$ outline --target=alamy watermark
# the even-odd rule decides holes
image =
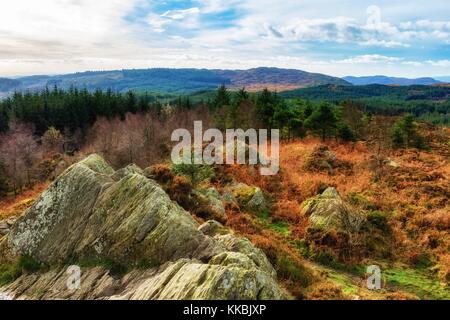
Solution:
[[[66,273],[68,276],[66,283],[67,289],[70,290],[77,290],[81,289],[81,269],[78,265],[73,265],[68,267]]]
[[[372,265],[367,267],[366,273],[371,275],[367,278],[367,288],[370,290],[381,290],[382,286],[382,279],[381,268],[376,265]]]
[[[227,129],[225,135],[218,129],[209,129],[203,132],[203,126],[202,121],[194,121],[194,136],[192,137],[191,132],[186,129],[177,129],[173,131],[171,138],[171,142],[180,142],[174,146],[171,155],[171,159],[174,164],[205,164],[209,165],[218,164],[225,164],[229,165],[238,164],[246,164],[255,165],[260,164],[260,175],[276,175],[279,171],[279,141],[280,133],[278,129],[271,129],[269,137],[269,130],[265,129],[249,129],[245,131],[242,129]],[[205,147],[205,143],[209,144]]]

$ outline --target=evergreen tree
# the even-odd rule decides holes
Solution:
[[[128,91],[126,95],[126,106],[127,111],[134,113],[137,113],[138,110],[137,105],[137,100],[135,95],[132,91]]]
[[[7,113],[6,108],[2,108],[0,105],[0,133],[4,133],[8,131],[9,127],[9,118]]]
[[[262,123],[267,129],[271,129],[273,124],[273,119],[276,109],[277,97],[273,94],[266,88],[261,92],[261,94],[257,96],[256,104],[257,112]]]
[[[351,141],[353,142],[357,140],[356,134],[354,132],[347,123],[344,123],[340,125],[338,129],[338,137],[343,141]]]
[[[323,102],[316,108],[310,116],[306,119],[305,124],[311,130],[318,133],[321,137],[323,142],[326,138],[334,135],[338,124],[338,119],[336,114],[331,104]]]
[[[407,114],[400,120],[396,122],[392,136],[392,141],[395,147],[404,147],[408,148],[412,147],[422,149],[426,149],[427,147],[424,138],[419,134],[418,130],[418,126],[415,121],[414,116],[410,114]]]
[[[229,106],[230,104],[230,96],[225,85],[223,83],[218,89],[216,93],[216,95],[212,103],[212,106],[214,110],[216,110],[224,106]]]

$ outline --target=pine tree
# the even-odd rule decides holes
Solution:
[[[230,96],[225,85],[223,83],[218,89],[215,97],[212,103],[212,106],[214,110],[216,110],[224,106],[229,106],[230,104]]]
[[[0,133],[4,133],[8,131],[9,127],[9,118],[6,110],[0,106]]]
[[[340,125],[338,131],[338,136],[341,140],[346,141],[351,141],[353,142],[357,140],[356,134],[353,131],[347,123],[344,123]]]
[[[338,119],[336,114],[332,107],[329,103],[325,102],[317,107],[307,119],[304,124],[311,130],[320,134],[322,140],[323,142],[326,138],[334,135],[338,124]]]

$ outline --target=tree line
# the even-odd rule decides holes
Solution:
[[[160,102],[153,97],[146,94],[137,96],[134,92],[130,91],[125,94],[116,93],[111,90],[90,92],[86,89],[80,90],[76,88],[72,88],[67,91],[55,87],[51,90],[47,88],[41,92],[31,93],[16,92],[12,96],[0,102],[0,133],[8,131],[11,121],[32,124],[37,135],[42,135],[48,128],[53,127],[59,130],[69,130],[73,132],[77,129],[85,130],[91,126],[98,117],[105,117],[109,119],[116,117],[124,119],[127,112],[135,113],[142,112],[148,112],[151,108],[158,109],[162,108]]]
[[[205,126],[214,127],[224,130],[229,128],[280,129],[282,139],[287,140],[302,138],[309,134],[318,136],[321,140],[332,139],[350,142],[374,137],[385,146],[400,148],[407,147],[426,148],[426,143],[419,133],[417,123],[412,115],[399,119],[396,124],[378,120],[369,112],[365,112],[361,102],[347,100],[337,104],[324,101],[319,102],[302,99],[285,99],[279,94],[266,89],[258,93],[250,93],[243,88],[237,91],[230,91],[223,85],[206,100],[195,100],[188,96],[180,96],[164,103],[150,95],[131,92],[120,94],[109,90],[105,92],[71,89],[66,91],[55,88],[37,93],[16,93],[11,97],[0,102],[0,195],[10,191],[19,192],[24,187],[31,186],[34,181],[44,181],[50,177],[50,172],[56,168],[64,157],[71,157],[78,152],[86,154],[96,152],[100,153],[114,166],[121,167],[133,162],[144,167],[155,161],[162,161],[168,154],[171,132],[178,128],[190,128],[194,120],[202,120]]]

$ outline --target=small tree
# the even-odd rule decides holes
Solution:
[[[230,96],[225,85],[223,83],[218,89],[216,95],[212,104],[213,109],[215,110],[224,106],[229,106],[230,104]]]
[[[63,147],[64,143],[64,138],[60,131],[56,129],[56,128],[52,126],[45,132],[41,139],[43,145],[46,150],[49,151],[62,152]]]
[[[189,164],[182,163],[180,164],[173,164],[172,170],[175,174],[184,176],[190,179],[191,183],[192,183],[193,187],[197,187],[201,183],[206,180],[214,177],[214,171],[212,167],[208,165],[198,164],[189,163]]]
[[[347,123],[344,123],[340,125],[338,131],[338,137],[343,141],[349,141],[353,142],[357,140],[356,134],[354,132]]]
[[[323,142],[326,138],[334,135],[338,124],[338,118],[336,114],[333,109],[332,105],[326,102],[324,102],[318,106],[308,118],[305,122],[306,126],[313,131],[318,133],[321,137]]]
[[[425,139],[419,134],[417,130],[418,126],[414,118],[410,113],[400,120],[396,122],[392,136],[392,141],[395,147],[404,147],[408,148],[412,147],[422,149],[426,148]]]

